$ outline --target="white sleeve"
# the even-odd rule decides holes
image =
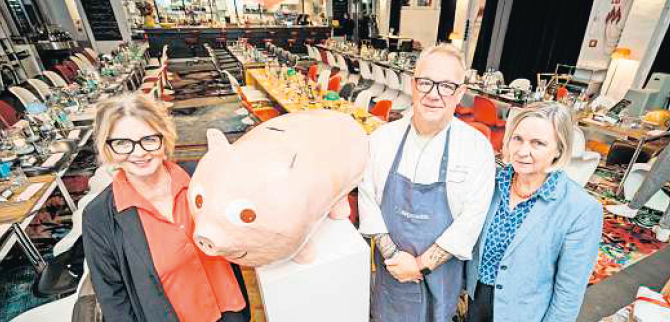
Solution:
[[[437,239],[435,243],[444,250],[461,260],[470,260],[472,257],[472,250],[479,237],[489,209],[495,186],[495,161],[492,148],[488,147],[488,149],[479,149],[483,152],[473,156],[482,161],[477,165],[473,166],[466,177],[467,187],[463,194],[465,199],[462,203],[463,209],[460,215],[456,217],[450,227]]]
[[[364,235],[369,236],[384,233],[388,233],[381,211],[380,206],[377,202],[377,194],[384,191],[377,191],[376,187],[379,181],[376,180],[374,171],[376,166],[379,166],[378,157],[375,152],[374,145],[371,138],[370,151],[370,158],[365,170],[363,179],[358,188],[358,205],[360,225],[359,226],[359,232]]]

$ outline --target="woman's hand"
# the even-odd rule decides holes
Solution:
[[[418,282],[423,279],[423,277],[417,264],[415,257],[408,253],[403,251],[399,251],[396,255],[389,259],[385,260],[385,264],[387,269],[392,276],[397,280],[402,283],[410,282],[411,281]]]

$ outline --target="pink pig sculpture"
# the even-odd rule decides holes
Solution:
[[[362,178],[369,154],[369,140],[363,128],[349,115],[329,110],[314,110],[283,115],[260,124],[231,145],[220,131],[211,129],[207,130],[208,150],[198,165],[189,185],[189,200],[196,226],[194,236],[197,245],[208,255],[221,256],[240,265],[256,267],[291,258],[298,263],[309,263],[313,258],[314,247],[309,243],[310,235],[321,221],[329,215],[334,219],[348,218],[350,211],[347,196]]]

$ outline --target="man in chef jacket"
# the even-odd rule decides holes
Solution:
[[[434,322],[450,321],[457,309],[458,298],[462,287],[464,261],[471,259],[472,251],[481,231],[493,194],[495,178],[495,164],[493,150],[487,139],[478,131],[454,117],[454,111],[465,91],[465,65],[461,52],[447,44],[424,49],[417,63],[412,82],[412,112],[403,118],[380,127],[371,135],[370,148],[371,158],[359,191],[360,233],[374,238],[376,271],[371,307],[372,322],[420,321]]]

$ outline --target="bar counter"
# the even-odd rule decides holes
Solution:
[[[144,28],[145,35],[149,42],[151,57],[159,57],[163,46],[167,44],[169,48],[168,56],[172,58],[201,57],[208,56],[202,44],[207,43],[214,48],[222,47],[226,41],[233,41],[239,38],[246,38],[249,43],[262,47],[265,39],[271,39],[274,44],[296,53],[306,52],[305,43],[310,42],[315,44],[330,37],[332,28],[325,26],[252,26],[246,27],[209,28],[203,27],[165,28]]]

